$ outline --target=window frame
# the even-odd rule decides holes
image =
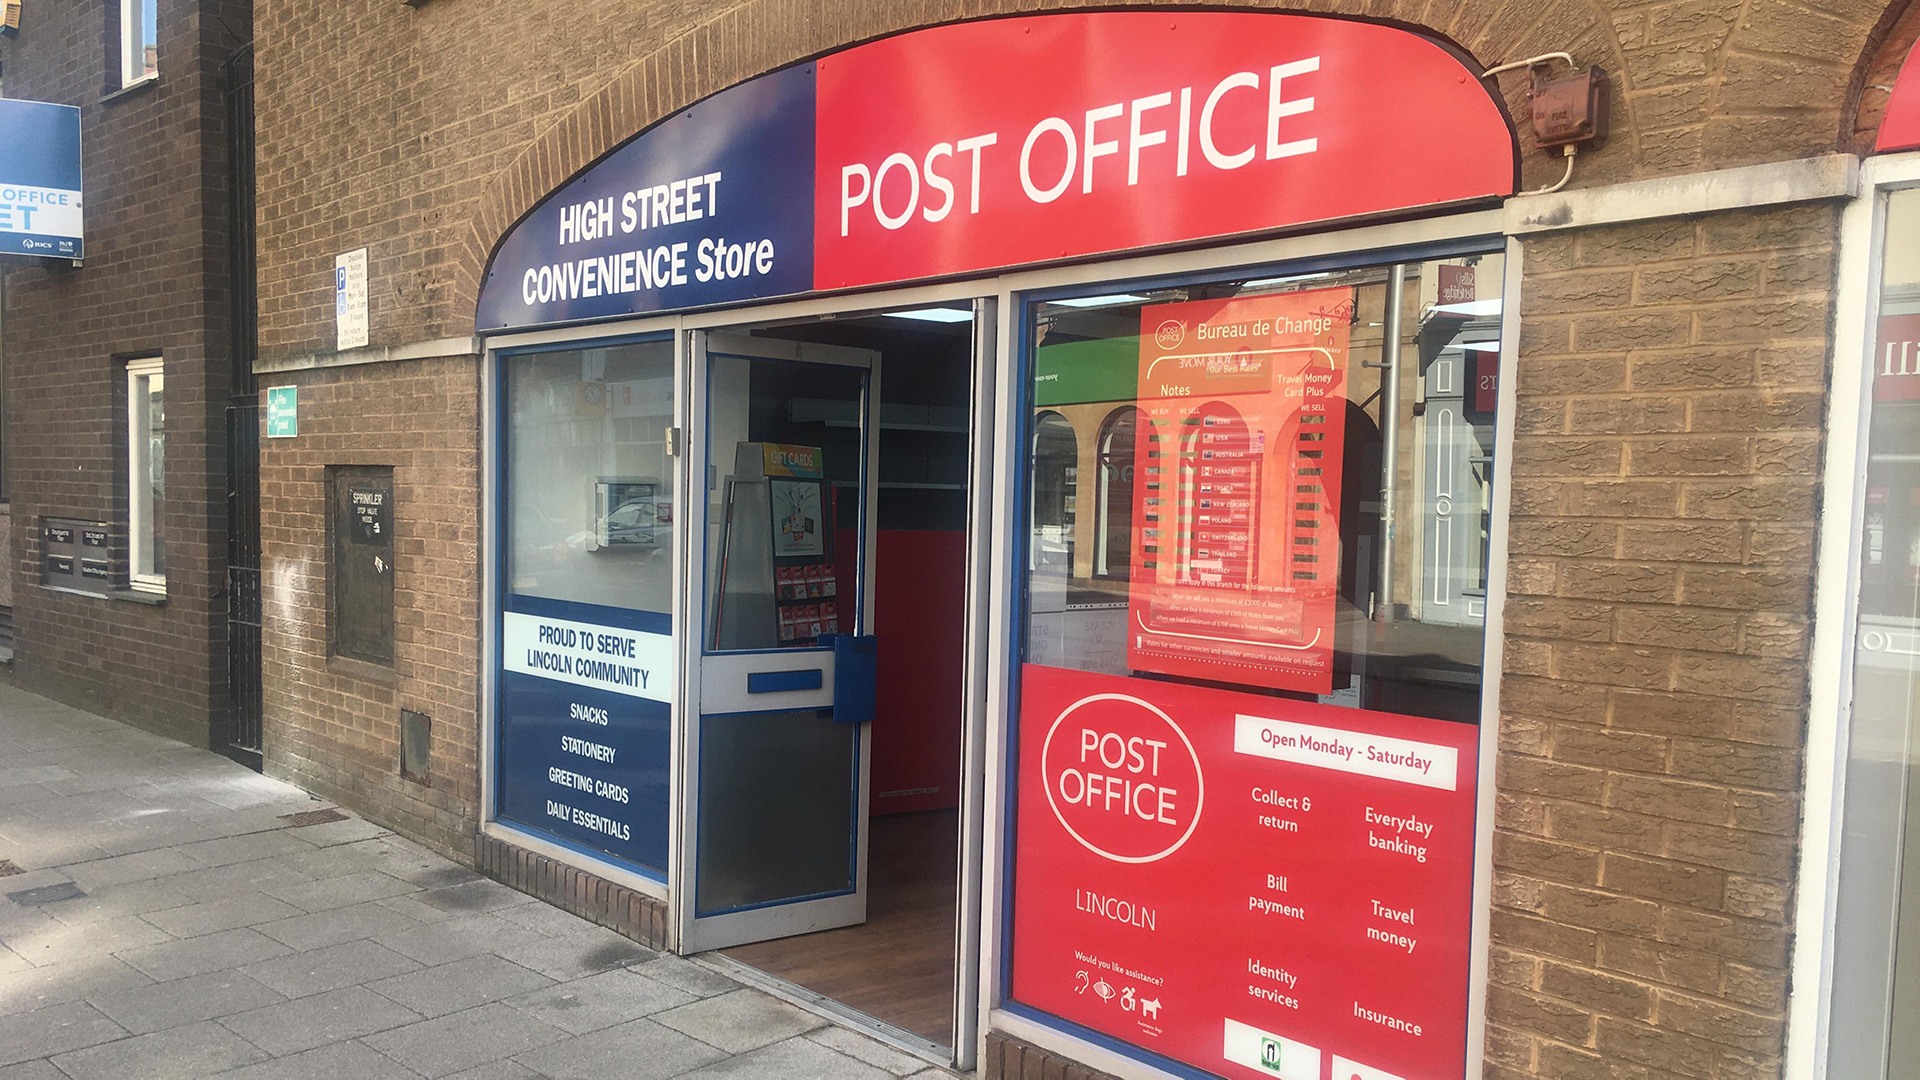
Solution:
[[[1920,187],[1920,151],[1872,156],[1860,164],[1859,189],[1841,208],[1836,250],[1828,400],[1823,420],[1828,444],[1820,483],[1830,510],[1819,520],[1809,667],[1809,710],[1806,730],[1799,863],[1790,927],[1794,935],[1788,973],[1794,990],[1788,1001],[1783,1074],[1795,1080],[1820,1076],[1885,1076],[1889,1041],[1862,1037],[1857,1025],[1863,1018],[1885,1037],[1891,1022],[1891,947],[1885,985],[1876,982],[1862,993],[1861,926],[1839,923],[1844,878],[1852,869],[1885,859],[1887,837],[1867,834],[1874,822],[1849,818],[1848,792],[1855,732],[1854,697],[1860,582],[1877,325],[1881,313],[1887,203],[1896,192]],[[1885,1008],[1861,1005],[1861,997],[1876,999],[1886,989]],[[1879,929],[1897,933],[1891,921]]]
[[[145,24],[143,6],[144,0],[117,0],[118,8],[117,41],[117,55],[118,87],[124,91],[158,79],[158,60],[151,71],[146,68],[145,55],[149,28],[157,52],[159,12],[158,0],[155,0],[154,27],[148,28]]]
[[[143,565],[151,565],[153,544],[158,527],[150,493],[143,501],[142,491],[151,492],[152,473],[150,417],[145,409],[138,407],[152,391],[153,382],[157,379],[164,410],[165,394],[164,358],[157,354],[128,360],[125,367],[127,455],[127,520],[129,544],[128,586],[131,590],[165,596],[167,591],[166,572],[142,572]],[[164,487],[165,454],[159,465]],[[140,392],[143,381],[146,385],[145,393]]]
[[[1478,254],[1502,254],[1503,317],[1499,337],[1500,381],[1494,456],[1511,460],[1516,402],[1511,370],[1518,353],[1520,278],[1524,255],[1520,242],[1494,229],[1476,230],[1475,214],[1328,232],[1296,240],[1099,263],[1075,271],[1039,270],[1001,277],[1009,316],[1003,317],[997,376],[1002,387],[1000,431],[1013,437],[998,444],[997,474],[1019,492],[1033,442],[1033,312],[1043,303],[1093,292],[1132,293],[1175,284],[1212,282],[1227,274],[1261,278]],[[1007,696],[994,701],[994,752],[988,761],[987,832],[993,839],[986,855],[983,975],[987,1028],[1028,1042],[1126,1080],[1199,1079],[1213,1074],[1026,1005],[1012,997],[1012,870],[1017,844],[1009,792],[1017,788],[1018,692],[1026,629],[1016,602],[996,608],[992,654],[996,687]],[[1492,886],[1492,844],[1500,686],[1498,678],[1483,678],[1480,694],[1473,888],[1467,995],[1465,1076],[1477,1076],[1484,1064]],[[1482,673],[1502,671],[1507,542],[1512,476],[1503,469],[1494,476],[1496,507],[1489,543],[1491,570],[1482,644]],[[997,537],[1010,551],[996,567],[995,586],[1015,598],[1022,596],[1020,567],[1030,564],[1029,537],[1016,521]]]

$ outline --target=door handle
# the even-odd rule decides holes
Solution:
[[[833,634],[823,636],[833,648],[835,658],[833,719],[837,723],[864,723],[874,719],[877,708],[877,637],[870,635]]]

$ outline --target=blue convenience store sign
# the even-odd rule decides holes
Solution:
[[[492,259],[477,309],[477,325],[482,331],[598,319],[795,294],[813,288],[812,158],[814,135],[813,66],[787,69],[722,91],[662,122],[559,189],[510,232]]]
[[[77,107],[0,98],[0,177],[0,254],[76,260],[83,257],[80,113]]]

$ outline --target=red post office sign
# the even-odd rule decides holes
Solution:
[[[1310,15],[1219,11],[1057,13],[945,25],[885,38],[725,89],[645,131],[558,189],[507,234],[490,262],[476,317],[485,332],[955,275],[1269,232],[1302,225],[1499,198],[1515,191],[1517,147],[1503,106],[1464,58],[1434,40],[1388,25]]]
[[[1514,158],[1503,112],[1459,58],[1432,41],[1401,29],[1355,21],[1260,13],[1108,12],[954,24],[876,42],[819,61],[815,205],[815,285],[820,288],[878,284],[1242,233],[1511,192]]]
[[[1920,148],[1920,59],[1920,44],[1916,44],[1903,62],[1889,97],[1876,138],[1875,152],[1887,152]]]
[[[1441,1080],[1465,1075],[1478,732],[1475,726],[1162,682],[1027,665],[1022,673],[1011,996],[1016,1001],[1209,1072],[1249,1080]]]

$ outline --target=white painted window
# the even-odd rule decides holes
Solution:
[[[120,66],[122,87],[132,86],[156,75],[157,0],[117,0],[120,6],[120,37],[121,49]]]
[[[128,476],[130,556],[129,584],[136,590],[165,593],[166,553],[164,534],[165,443],[164,374],[160,357],[148,357],[127,362]]]

